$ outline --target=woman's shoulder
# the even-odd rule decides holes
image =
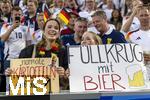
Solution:
[[[34,44],[33,44],[31,45],[30,45],[23,49],[23,51],[32,51],[34,47]]]
[[[34,45],[30,45],[26,47],[22,50],[21,51],[20,56],[19,54],[19,58],[31,58],[32,57],[32,53],[33,51]]]
[[[60,48],[59,49],[57,53],[59,55],[61,55],[66,54],[67,50],[67,48],[63,46]]]
[[[60,48],[60,51],[66,51],[67,49],[67,47],[63,46]]]

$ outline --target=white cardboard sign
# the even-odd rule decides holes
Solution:
[[[110,45],[88,46],[77,46],[69,47],[69,56],[70,78],[70,92],[88,92],[109,91],[133,91],[141,89],[147,89],[148,87],[147,83],[145,80],[145,75],[143,71],[145,67],[144,66],[143,61],[144,63],[143,53],[141,47],[136,44],[108,44]]]

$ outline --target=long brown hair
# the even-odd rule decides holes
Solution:
[[[42,39],[37,45],[37,47],[45,47],[46,45],[46,38],[43,34]],[[43,29],[44,32],[46,26],[49,21],[56,21],[58,23],[59,27],[59,32],[61,28],[59,21],[56,19],[48,19],[45,23]],[[61,43],[59,39],[55,39],[57,40],[55,42],[59,44]],[[60,44],[59,46],[61,46]]]

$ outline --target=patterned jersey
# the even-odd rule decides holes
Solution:
[[[130,32],[127,34],[128,36],[129,41],[133,43],[139,44],[142,48],[144,51],[150,51],[150,30],[146,31],[141,30],[137,30],[137,31]]]
[[[6,50],[5,51],[5,56],[7,56],[7,60],[13,59],[14,58],[18,58],[19,55],[22,49],[26,47],[26,42],[30,40],[31,40],[31,35],[30,35],[28,27],[20,25],[20,26],[13,30],[10,35],[9,38],[5,43],[5,49],[8,49]],[[1,31],[1,35],[6,33],[6,31],[13,25],[8,24],[4,24],[2,27]]]

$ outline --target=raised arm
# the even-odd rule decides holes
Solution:
[[[136,7],[135,8],[134,6],[133,11],[127,20],[124,25],[123,25],[121,30],[126,33],[127,32],[128,32],[130,28],[134,18],[136,16],[138,9],[139,6]]]
[[[1,39],[2,41],[6,41],[10,38],[9,37],[13,31],[15,29],[21,24],[19,23],[15,23],[2,35],[1,34]]]

